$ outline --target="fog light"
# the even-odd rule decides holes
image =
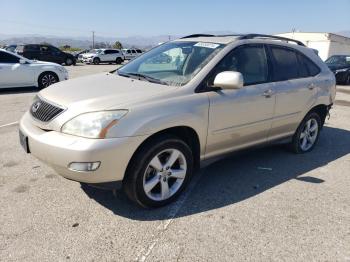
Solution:
[[[100,166],[100,162],[99,161],[97,162],[74,162],[70,163],[68,167],[70,170],[77,171],[93,171],[97,170]]]

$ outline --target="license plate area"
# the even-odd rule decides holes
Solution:
[[[28,137],[23,134],[21,130],[19,130],[19,137],[20,143],[22,147],[25,151],[26,153],[30,153],[28,142]]]

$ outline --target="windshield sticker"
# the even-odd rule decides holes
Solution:
[[[220,46],[219,45],[219,44],[210,43],[199,42],[193,46],[200,47],[202,47],[214,49]]]

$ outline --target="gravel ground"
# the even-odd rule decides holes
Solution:
[[[154,210],[144,210],[130,203],[122,192],[112,192],[93,189],[65,179],[31,156],[24,153],[18,142],[18,127],[15,123],[8,126],[3,126],[18,121],[31,102],[36,90],[20,89],[0,93],[0,261],[204,261],[350,261],[350,87],[338,87],[337,101],[330,118],[326,123],[317,146],[313,152],[303,155],[294,155],[280,145],[237,154],[218,161],[201,170],[194,178],[189,187],[178,201],[166,207]],[[67,67],[72,78],[88,74],[113,70],[115,65],[83,66]]]

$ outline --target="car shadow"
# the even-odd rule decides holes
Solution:
[[[8,88],[0,89],[0,95],[16,94],[23,93],[34,93],[39,92],[39,89],[37,87],[33,86],[34,87],[24,87]]]
[[[175,218],[187,216],[235,204],[257,195],[276,186],[293,179],[297,180],[301,183],[311,183],[318,185],[326,181],[309,175],[307,173],[316,169],[324,166],[350,153],[350,131],[342,129],[330,127],[324,127],[317,145],[311,153],[297,155],[288,151],[284,145],[277,145],[237,154],[227,157],[216,162],[201,170],[201,172],[198,182],[194,187],[191,192],[187,192],[188,197],[182,204],[180,210],[176,213]],[[82,184],[83,191],[92,199],[112,211],[117,215],[140,221],[151,220],[163,220],[169,218],[169,214],[173,214],[173,209],[179,207],[177,201],[165,207],[156,209],[146,210],[139,207],[129,201],[125,195],[119,190],[115,197],[112,192],[96,189]]]

